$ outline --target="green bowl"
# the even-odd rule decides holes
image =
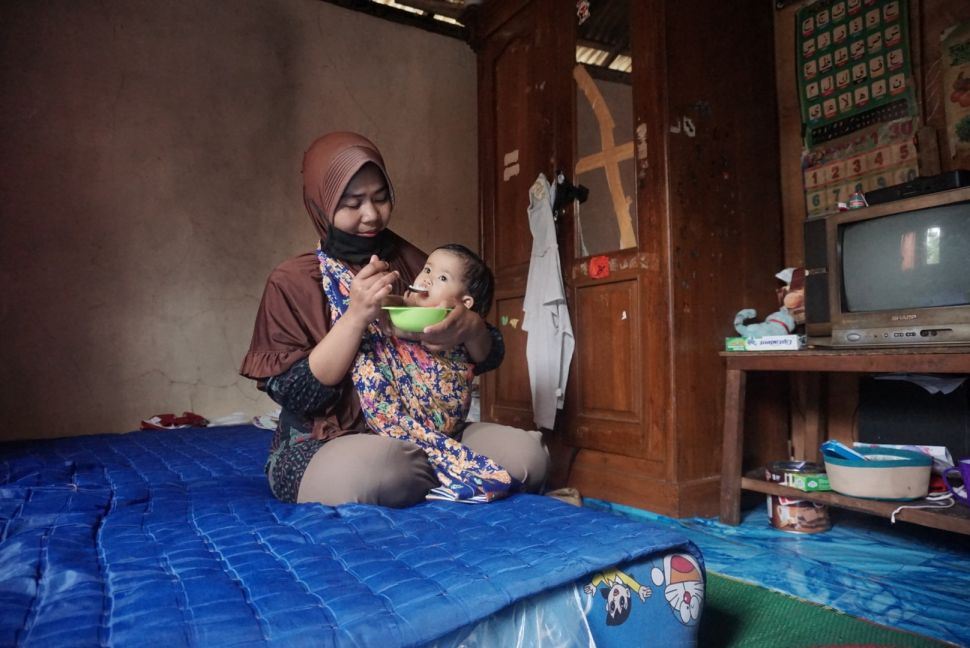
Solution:
[[[382,308],[388,312],[393,325],[399,329],[411,332],[422,332],[425,327],[435,324],[443,320],[452,309],[447,308],[425,307],[391,306],[386,306]]]

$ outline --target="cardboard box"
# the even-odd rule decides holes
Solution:
[[[729,337],[725,339],[725,351],[746,351],[746,346],[745,339],[740,337]]]
[[[725,339],[725,351],[786,351],[799,350],[805,348],[805,336],[791,334],[789,335],[767,336],[752,338],[730,337]]]
[[[785,473],[785,485],[807,492],[822,491],[828,491],[832,490],[827,477],[826,473]]]

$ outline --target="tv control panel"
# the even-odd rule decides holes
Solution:
[[[837,347],[921,346],[940,346],[960,344],[970,344],[970,325],[955,325],[949,326],[937,325],[923,326],[833,330],[831,336],[831,345]]]

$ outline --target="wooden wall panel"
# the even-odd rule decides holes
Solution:
[[[677,473],[681,479],[697,479],[719,474],[721,405],[724,370],[718,354],[726,336],[735,334],[732,323],[735,312],[744,307],[755,308],[762,318],[777,308],[775,273],[783,269],[781,205],[777,164],[778,139],[773,56],[773,10],[768,5],[759,10],[748,7],[739,21],[736,3],[714,3],[703,0],[683,0],[667,3],[667,53],[669,64],[668,112],[668,145],[671,319],[674,383],[671,395],[677,430]],[[787,415],[776,423],[777,432],[787,436]]]
[[[801,117],[796,74],[796,49],[795,26],[797,10],[802,3],[793,3],[775,13],[774,26],[775,65],[776,71],[775,87],[778,110],[778,124],[779,134],[778,163],[783,215],[784,261],[787,266],[801,266],[804,262],[804,236],[802,228],[806,215],[806,209],[801,168]]]
[[[950,155],[946,137],[944,102],[948,100],[952,89],[943,87],[940,36],[943,31],[955,24],[970,21],[970,3],[965,0],[936,0],[911,4],[911,14],[918,18],[920,42],[912,45],[918,53],[921,63],[919,73],[923,82],[919,83],[924,122],[936,131],[941,159],[942,170],[970,169],[970,153],[955,158]]]

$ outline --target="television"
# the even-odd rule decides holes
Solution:
[[[824,223],[806,223],[806,246],[816,246],[816,254],[806,249],[806,266],[810,258],[820,258],[824,264],[818,268],[807,267],[806,288],[806,331],[811,345],[850,348],[970,345],[970,188],[964,187],[832,214],[824,217]],[[827,301],[827,314],[820,312]],[[810,230],[819,235],[809,237]]]

